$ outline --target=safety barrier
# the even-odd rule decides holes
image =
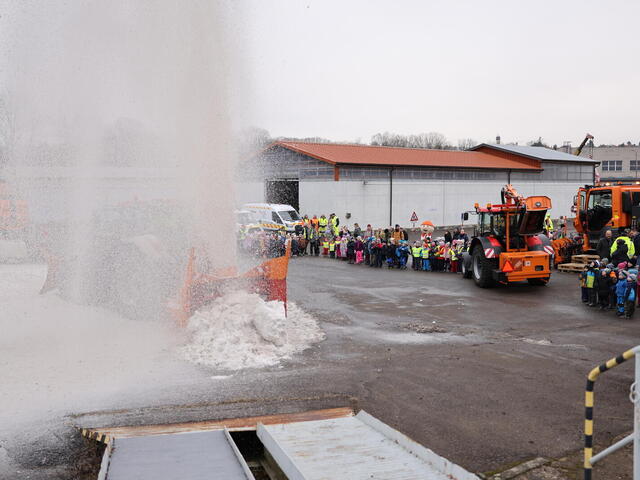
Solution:
[[[640,345],[639,345],[593,369],[588,375],[585,396],[585,418],[584,433],[585,437],[584,458],[584,480],[592,480],[592,468],[595,463],[608,455],[633,442],[634,446],[634,480],[640,480],[640,408],[636,392],[636,384],[640,385],[639,377],[640,373]],[[594,425],[593,421],[594,391],[595,382],[600,374],[625,362],[634,357],[636,358],[635,373],[635,381],[631,386],[630,398],[634,406],[634,432],[628,436],[594,456],[593,451],[593,443]]]

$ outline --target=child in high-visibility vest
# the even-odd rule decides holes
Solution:
[[[453,246],[449,248],[450,262],[450,270],[453,274],[458,272],[459,262],[459,258],[457,248],[457,240],[455,240]]]
[[[586,284],[587,275],[587,271],[585,270],[580,273],[579,277],[581,290],[581,298],[583,303],[587,303],[589,302],[588,291]]]
[[[431,245],[432,244],[426,243],[422,246],[421,250],[422,270],[425,271],[431,271],[430,255]]]
[[[323,252],[322,250],[322,255],[326,257],[327,255],[328,257],[329,253],[330,244],[326,237],[323,237],[322,246]]]
[[[329,254],[330,258],[335,258],[335,252],[336,244],[334,240],[333,239],[329,241]]]
[[[599,272],[599,266],[598,262],[591,262],[588,267],[585,284],[588,294],[588,306],[593,307],[597,306],[597,292],[595,283],[596,281],[596,273]]]
[[[420,270],[421,268],[422,253],[422,249],[420,246],[420,242],[416,241],[413,246],[411,250],[412,252],[412,268],[415,270]]]

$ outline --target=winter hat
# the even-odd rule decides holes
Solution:
[[[605,268],[603,271],[605,275],[609,275],[611,273],[611,269],[609,268]]]
[[[637,278],[638,277],[634,274],[630,274],[629,276],[628,274],[627,280],[630,282],[636,282]]]
[[[602,260],[601,258],[601,263],[607,265],[605,264],[609,264],[609,259],[607,258],[603,258]]]
[[[621,270],[624,270],[626,267],[626,262],[622,262],[618,264],[617,268]]]
[[[608,263],[606,266],[608,269],[613,270],[615,269],[615,267],[613,263]]]

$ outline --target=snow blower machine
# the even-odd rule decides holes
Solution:
[[[499,284],[508,284],[526,280],[532,285],[546,285],[550,278],[554,250],[548,237],[542,233],[545,217],[551,206],[551,200],[545,196],[522,197],[511,185],[506,185],[501,192],[502,204],[487,204],[484,208],[476,203],[473,211],[463,213],[463,219],[468,220],[470,213],[478,215],[478,222],[467,251],[462,256],[462,272],[464,278],[472,278],[479,287],[487,288]]]
[[[43,247],[47,257],[48,273],[41,294],[55,289],[64,297],[78,303],[100,306],[113,310],[128,318],[144,320],[170,318],[180,326],[185,326],[189,318],[198,310],[230,290],[239,288],[265,296],[269,300],[283,301],[286,315],[287,286],[286,281],[290,248],[283,257],[269,259],[241,274],[234,265],[221,268],[213,268],[204,248],[193,248],[194,236],[184,214],[184,208],[173,201],[135,202],[102,209],[88,224],[62,226],[48,236],[49,244]]]

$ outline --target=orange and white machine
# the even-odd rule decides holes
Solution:
[[[544,285],[550,280],[552,260],[554,251],[549,238],[542,233],[546,215],[551,206],[551,200],[545,196],[533,196],[525,198],[516,191],[512,185],[507,185],[501,190],[502,204],[488,204],[484,207],[476,204],[474,214],[478,214],[478,223],[468,249],[462,259],[462,270],[464,278],[473,278],[479,287],[490,287],[497,283],[506,284],[525,280],[534,285]],[[464,214],[468,219],[468,212]]]

